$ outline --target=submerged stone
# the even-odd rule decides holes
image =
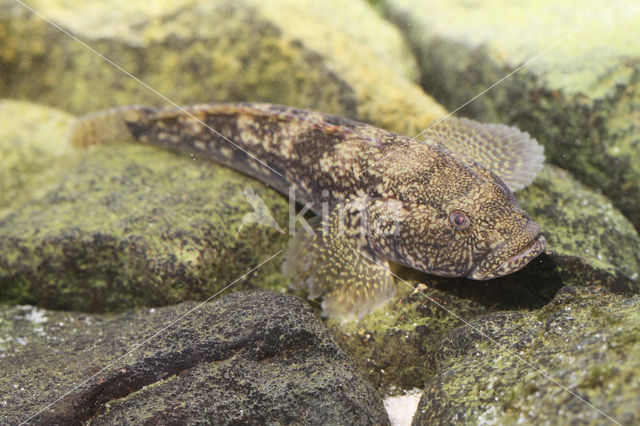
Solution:
[[[288,209],[285,199],[260,183],[212,163],[147,147],[123,145],[84,151],[69,148],[66,136],[71,117],[58,110],[21,102],[1,101],[4,125],[0,134],[0,149],[10,154],[0,157],[0,170],[5,171],[7,193],[0,210],[0,303],[31,303],[42,307],[99,312],[142,306],[158,306],[196,299],[204,299],[240,277],[252,268],[287,247],[287,236],[275,229],[250,223],[242,225],[244,215],[253,211],[244,192],[249,187],[262,198],[276,219],[284,228]],[[240,280],[237,288],[261,288],[283,289],[287,286],[280,273],[281,256],[266,263],[252,283]]]
[[[604,3],[598,0],[518,2],[503,0],[488,2],[435,0],[426,8],[421,0],[382,0],[383,9],[404,33],[420,58],[421,78],[425,90],[451,110],[456,109],[490,88],[458,113],[481,121],[498,122],[516,125],[536,137],[545,147],[548,160],[568,170],[583,183],[603,191],[638,229],[640,225],[640,81],[640,46],[637,42],[637,29],[640,24],[640,8],[632,2]],[[502,81],[505,76],[526,63],[523,68]]]
[[[449,333],[438,351],[438,374],[427,382],[414,422],[418,424],[449,422],[470,424],[561,423],[608,424],[613,419],[623,424],[636,424],[640,419],[638,410],[640,375],[640,297],[624,298],[597,287],[564,287],[549,305],[534,312],[498,312],[480,318]]]
[[[59,177],[80,158],[79,152],[71,147],[66,137],[67,132],[73,116],[62,111],[36,104],[18,101],[0,100],[0,218],[30,199],[43,195],[56,183]]]
[[[32,303],[42,307],[100,312],[140,306],[161,306],[191,299],[202,300],[229,284],[258,264],[286,248],[287,238],[285,234],[264,226],[249,224],[240,229],[243,216],[253,210],[242,192],[247,187],[254,188],[282,224],[288,210],[285,199],[260,183],[212,163],[152,148],[132,145],[120,145],[89,150],[78,164],[66,172],[47,193],[26,203],[0,220],[0,301],[7,303]],[[280,273],[281,256],[264,265],[257,274],[262,288],[285,288],[286,284]],[[237,288],[250,288],[254,285],[241,280]]]
[[[43,310],[25,306],[0,308],[0,396],[0,423],[63,424],[88,422],[92,424],[153,423],[216,423],[389,424],[382,400],[354,368],[351,362],[305,302],[295,297],[259,291],[235,293],[207,304],[186,303],[164,308],[129,311],[118,315],[94,315]]]
[[[618,293],[635,293],[639,292],[640,254],[640,237],[630,222],[612,203],[608,198],[588,188],[574,179],[568,172],[548,164],[532,185],[516,194],[522,206],[538,223],[547,237],[548,245],[557,272],[563,285],[600,285]]]

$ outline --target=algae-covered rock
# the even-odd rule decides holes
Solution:
[[[73,117],[61,111],[35,104],[5,100],[0,100],[0,218],[30,199],[44,194],[52,185],[57,183],[59,176],[79,158],[79,153],[71,148],[66,137],[69,125]]]
[[[350,2],[318,0],[301,2],[280,0],[256,1],[193,0],[150,2],[133,2],[126,0],[103,2],[34,1],[29,4],[43,16],[81,40],[96,52],[90,50],[14,1],[1,0],[0,8],[0,95],[33,99],[77,113],[84,113],[114,105],[135,104],[166,104],[168,100],[180,104],[245,100],[264,101],[314,109],[369,121],[400,132],[413,134],[445,114],[445,110],[428,96],[413,82],[417,75],[415,62],[397,29],[374,12],[364,0]],[[122,71],[98,56],[96,51],[119,66]]]
[[[249,224],[241,228],[243,215],[254,211],[242,192],[247,187],[253,188],[283,225],[288,209],[285,199],[260,183],[212,163],[153,148],[129,145],[120,145],[89,150],[81,162],[69,170],[46,194],[23,205],[0,220],[0,301],[7,303],[33,303],[43,307],[97,312],[139,306],[157,306],[208,297],[287,246],[287,236],[269,227]],[[262,288],[286,287],[280,272],[281,256],[261,267],[256,281]]]
[[[245,194],[247,187],[257,193],[284,228],[288,208],[285,199],[260,183],[213,163],[148,147],[120,145],[83,151],[69,148],[66,135],[70,117],[62,112],[33,104],[3,101],[0,106],[5,113],[0,138],[0,146],[8,155],[0,157],[0,164],[7,192],[2,204],[0,219],[0,303],[32,303],[42,307],[98,312],[137,306],[157,306],[208,297],[287,246],[287,235],[275,229],[250,223],[242,224],[243,215],[254,211]],[[276,257],[265,264],[250,284],[239,281],[237,288],[285,288],[286,284],[280,274],[281,257]]]
[[[451,312],[466,318],[472,318],[487,312],[487,308],[477,301],[421,284],[416,291],[412,291],[416,281],[399,281],[399,292],[405,296],[386,307],[373,312],[358,322],[341,323],[335,320],[328,320],[329,328],[351,357],[355,359],[370,382],[383,394],[394,394],[400,391],[422,387],[426,380],[437,372],[435,356],[440,343],[449,331],[459,326],[461,322]],[[430,300],[435,300],[442,306],[438,306]]]
[[[430,1],[427,8],[421,0],[383,0],[384,10],[406,35],[420,59],[423,87],[450,110],[458,108],[496,83],[500,82],[459,112],[464,115],[485,121],[515,124],[529,132],[545,145],[547,157],[552,162],[570,171],[582,182],[607,194],[638,229],[640,221],[640,45],[637,41],[640,13],[637,3],[589,0],[518,2],[499,0],[489,2],[440,0]],[[527,65],[504,80],[499,80],[523,64]]]
[[[594,284],[606,287],[615,292],[628,293],[637,293],[639,289],[638,281],[640,270],[640,238],[633,226],[612,204],[606,197],[591,190],[578,182],[567,171],[548,165],[537,177],[532,185],[516,194],[523,207],[540,226],[547,239],[548,247],[557,266],[556,270],[564,285],[589,285]]]
[[[596,287],[584,288],[564,287],[550,304],[539,311],[527,312],[502,312],[488,315],[450,333],[443,343],[438,353],[440,372],[426,384],[413,424],[453,423],[476,424],[552,423],[557,424],[609,424],[614,419],[622,424],[637,424],[640,419],[638,408],[640,401],[640,300],[638,296],[626,299]]]
[[[261,424],[290,423],[315,424],[387,424],[388,420],[382,402],[375,392],[354,369],[352,364],[306,303],[295,297],[259,291],[235,293],[215,302],[203,304],[187,303],[164,308],[140,310],[107,316],[48,311],[27,307],[3,307],[0,311],[0,356],[3,367],[0,371],[0,423],[13,424],[24,421],[30,424],[138,424],[146,422],[157,424],[191,424],[203,422],[221,424]]]

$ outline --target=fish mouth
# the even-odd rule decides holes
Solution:
[[[476,280],[486,280],[510,274],[519,270],[544,251],[546,244],[546,240],[544,236],[539,233],[540,229],[534,222],[530,221],[525,227],[523,231],[525,234],[534,235],[525,246],[515,250],[514,254],[508,253],[514,249],[508,244],[493,251],[475,267],[467,277]]]

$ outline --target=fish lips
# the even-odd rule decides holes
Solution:
[[[514,249],[512,245],[506,244],[490,252],[471,272],[467,277],[476,280],[487,280],[510,274],[519,270],[544,251],[546,244],[546,239],[540,232],[539,226],[531,220],[524,228],[520,235],[528,235],[531,237],[523,247]]]

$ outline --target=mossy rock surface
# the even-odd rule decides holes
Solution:
[[[640,268],[640,237],[632,224],[613,204],[608,198],[578,182],[569,172],[547,164],[532,185],[515,194],[522,206],[540,226],[548,241],[548,247],[557,266],[556,271],[560,276],[564,285],[600,285],[619,293],[637,293]]]
[[[0,95],[32,99],[76,113],[85,113],[109,106],[131,104],[167,105],[167,100],[180,104],[247,100],[270,102],[309,108],[371,122],[403,133],[414,134],[445,114],[445,110],[416,85],[417,66],[399,31],[376,13],[362,0],[349,2],[318,0],[301,2],[277,0],[261,1],[184,1],[134,2],[123,0],[100,2],[36,1],[29,4],[39,13],[120,67],[121,71],[19,4],[10,0],[1,0],[0,5]]]
[[[635,424],[640,421],[638,384],[640,380],[640,297],[624,298],[597,287],[564,287],[549,305],[534,312],[500,312],[485,316],[449,333],[438,351],[438,374],[427,383],[413,424],[453,423],[476,424],[556,423],[569,424],[610,424],[613,418],[622,424]]]
[[[269,257],[286,248],[287,236],[271,228],[250,224],[241,228],[243,215],[253,211],[242,191],[247,187],[253,188],[283,225],[288,211],[285,199],[263,185],[215,164],[153,148],[129,145],[120,145],[88,150],[81,161],[63,175],[45,194],[26,203],[0,220],[0,300],[5,303],[33,303],[43,307],[100,312],[140,306],[162,306],[188,300],[202,300],[229,284]],[[262,288],[287,288],[280,272],[281,255],[266,264],[258,271]],[[252,288],[240,281],[237,288]]]
[[[116,315],[96,315],[42,310],[26,306],[0,308],[0,351],[3,367],[0,372],[0,423],[12,425],[25,420],[29,424],[130,424],[134,423],[189,424],[208,422],[223,424],[273,424],[277,423],[328,424],[388,424],[388,419],[380,398],[360,374],[306,303],[296,297],[264,291],[234,293],[214,302],[200,305],[188,303],[157,309],[135,310]]]
[[[486,121],[513,124],[529,132],[545,145],[547,158],[552,162],[566,169],[588,186],[601,189],[631,221],[638,230],[640,223],[640,47],[637,41],[640,13],[636,3],[589,0],[515,2],[507,0],[487,2],[459,0],[434,0],[426,8],[421,0],[382,0],[382,8],[404,33],[414,49],[419,60],[424,89],[451,110],[457,109],[499,81],[497,85],[460,110],[458,114]],[[501,79],[526,62],[524,67],[503,81]]]
[[[73,116],[62,111],[33,103],[4,100],[0,100],[0,218],[19,207],[22,203],[46,193],[53,185],[57,184],[59,177],[80,158],[80,153],[72,148],[68,142],[66,135]]]

